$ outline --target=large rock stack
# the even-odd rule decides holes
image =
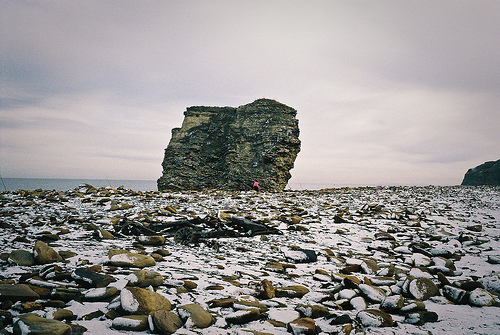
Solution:
[[[182,127],[172,129],[172,137],[164,155],[162,176],[158,180],[158,190],[198,190],[205,189],[250,190],[254,181],[258,181],[263,191],[283,191],[291,175],[289,171],[293,168],[295,159],[300,149],[299,131],[296,110],[276,101],[267,99],[259,99],[251,103],[236,108],[230,107],[214,107],[196,106],[187,108]]]
[[[485,185],[500,186],[500,159],[496,161],[489,161],[467,171],[461,184],[465,186],[472,186]]]

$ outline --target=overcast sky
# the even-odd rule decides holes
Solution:
[[[318,183],[324,186],[355,184],[459,185],[467,169],[500,157],[500,1],[272,1],[147,1],[107,0],[37,1],[0,0],[0,83],[1,175],[5,177],[129,179],[156,179],[161,176],[163,153],[171,137],[171,129],[181,125],[186,107],[198,105],[239,106],[263,97],[277,100],[297,110],[302,144],[290,182],[295,189]]]

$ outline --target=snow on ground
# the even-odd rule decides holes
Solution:
[[[488,263],[488,256],[500,257],[500,187],[384,187],[344,188],[315,191],[288,191],[279,193],[229,192],[216,191],[172,193],[140,192],[110,187],[96,190],[87,185],[67,192],[33,191],[3,192],[0,196],[2,205],[0,213],[0,239],[4,255],[19,249],[32,251],[35,240],[43,234],[56,234],[61,238],[51,244],[56,251],[74,251],[77,255],[60,264],[68,271],[87,265],[101,264],[105,270],[109,249],[134,249],[135,236],[124,236],[111,240],[98,240],[94,231],[87,226],[92,224],[113,232],[115,224],[124,218],[145,224],[157,224],[210,215],[216,217],[224,213],[268,224],[280,229],[283,234],[206,240],[190,246],[176,244],[170,236],[162,247],[171,253],[148,269],[159,272],[164,277],[164,285],[156,289],[172,302],[173,307],[195,302],[218,316],[214,324],[208,328],[183,327],[175,334],[247,334],[249,330],[286,335],[286,328],[276,327],[263,319],[241,325],[228,325],[223,318],[236,312],[230,308],[210,308],[208,302],[214,299],[255,295],[255,285],[266,278],[276,287],[299,285],[307,287],[311,291],[302,298],[283,297],[259,301],[270,306],[269,320],[282,315],[286,323],[298,304],[320,304],[324,293],[338,284],[338,273],[347,266],[363,266],[365,257],[373,259],[381,269],[373,273],[353,272],[360,280],[382,274],[393,265],[398,270],[416,273],[427,261],[440,262],[435,256],[454,255],[455,275],[446,277],[451,281],[468,280],[498,283],[500,264]],[[404,316],[393,314],[396,325],[388,328],[364,327],[355,320],[356,310],[339,311],[332,302],[324,304],[332,315],[346,313],[352,317],[353,332],[362,328],[368,334],[499,334],[500,321],[499,297],[494,306],[481,307],[453,304],[441,297],[424,301],[427,310],[438,313],[438,321],[417,325],[405,323]],[[83,316],[96,310],[106,311],[107,302],[72,302],[67,306],[78,318],[72,322],[88,328],[86,334],[143,334],[151,332],[116,331],[110,328],[112,321],[103,316],[89,321],[83,320]],[[43,265],[23,266],[14,265],[3,257],[0,266],[0,279],[18,282],[21,275],[41,269]],[[323,334],[335,334],[341,326],[329,325],[330,318],[315,319]],[[318,257],[313,263],[302,263],[304,255],[296,249],[314,250]],[[182,284],[184,280],[194,281],[197,286],[193,291],[178,291],[176,283]],[[133,271],[124,267],[111,274],[122,280]],[[284,271],[276,271],[269,265],[274,262],[285,264],[295,263]],[[422,248],[433,255],[424,255],[414,247]],[[145,251],[150,253],[159,248],[146,246]],[[378,304],[368,301],[368,308],[378,308]],[[345,295],[351,297],[352,292],[346,290]],[[439,284],[433,273],[430,278]]]

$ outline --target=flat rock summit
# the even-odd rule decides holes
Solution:
[[[196,106],[187,108],[181,128],[174,128],[169,145],[165,150],[162,176],[157,180],[158,190],[196,190],[211,189],[234,190],[250,190],[254,181],[259,182],[262,191],[282,191],[286,186],[297,155],[300,150],[299,130],[296,110],[274,100],[266,99],[259,99],[251,103],[237,107],[218,107]]]
[[[489,161],[482,164],[474,168],[468,170],[464,177],[461,185],[466,186],[490,185],[493,186],[500,186],[500,159],[496,161]]]

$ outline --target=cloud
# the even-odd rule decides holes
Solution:
[[[5,1],[0,4],[0,61],[0,114],[2,174],[11,176],[90,177],[101,178],[105,172],[110,178],[155,179],[160,175],[163,150],[169,142],[171,129],[181,126],[184,108],[194,105],[238,106],[262,97],[272,98],[298,109],[301,132],[302,148],[291,175],[305,182],[336,183],[423,183],[456,184],[467,169],[486,160],[498,159],[500,88],[500,46],[495,39],[500,33],[500,4],[495,1],[456,2],[450,1],[431,2],[283,1],[152,1],[144,3],[123,0],[119,1]]]

